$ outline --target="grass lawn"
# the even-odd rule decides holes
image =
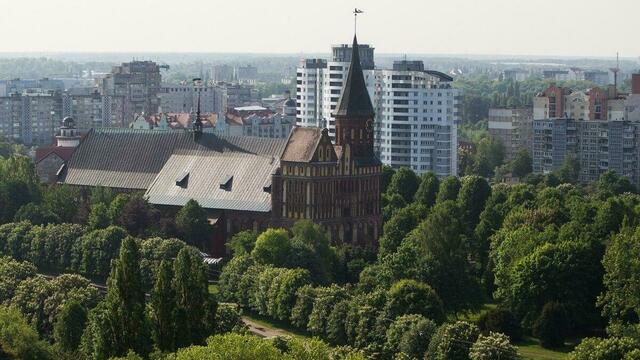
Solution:
[[[522,355],[523,359],[548,360],[562,360],[567,359],[569,353],[573,348],[573,346],[566,346],[560,349],[549,350],[541,347],[536,339],[528,337],[522,341],[516,344],[518,346],[520,354]]]
[[[219,293],[218,285],[216,284],[209,284],[208,289],[209,293],[214,295],[218,295]]]

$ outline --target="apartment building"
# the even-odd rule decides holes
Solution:
[[[511,161],[521,149],[526,149],[531,155],[532,149],[533,111],[531,108],[489,108],[488,125],[488,130],[491,136],[500,139],[504,146],[505,152],[505,161]]]

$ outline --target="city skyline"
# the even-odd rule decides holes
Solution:
[[[545,0],[534,2],[456,0],[438,4],[401,2],[392,4],[384,1],[343,1],[333,0],[302,6],[297,1],[287,0],[270,3],[247,0],[214,4],[203,0],[185,0],[179,6],[165,1],[136,0],[132,1],[114,0],[107,6],[97,0],[51,2],[37,0],[29,2],[10,2],[0,14],[0,31],[7,33],[19,32],[20,36],[6,37],[0,45],[0,53],[27,52],[167,52],[226,53],[325,53],[329,44],[347,42],[353,30],[352,13],[354,6],[366,11],[358,19],[358,35],[361,42],[374,45],[378,54],[424,54],[613,57],[618,50],[623,57],[638,57],[640,50],[629,38],[634,29],[634,15],[640,11],[640,3],[632,0],[617,0],[609,7],[593,11],[596,2],[571,0],[560,2]],[[29,18],[29,26],[24,26],[25,17]],[[587,27],[580,24],[598,24]]]

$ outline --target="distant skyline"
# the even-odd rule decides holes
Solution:
[[[174,1],[160,0],[35,0],[25,1],[3,0],[0,9],[0,52],[125,52],[300,53],[327,53],[331,44],[350,42],[353,34],[353,8],[358,7],[366,12],[358,17],[359,42],[373,44],[377,53],[408,54],[504,55],[614,57],[617,50],[625,58],[640,56],[640,43],[636,40],[640,0],[614,0],[607,2],[588,0],[450,0],[437,2],[417,0],[327,0],[314,2],[301,0],[235,0],[231,1],[191,0]]]

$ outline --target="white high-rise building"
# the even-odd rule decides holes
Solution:
[[[360,45],[360,53],[366,85],[376,113],[375,120],[375,150],[382,162],[395,168],[406,166],[419,173],[430,171],[441,177],[457,174],[457,127],[460,120],[461,92],[452,87],[453,79],[449,76],[440,72],[425,70],[422,61],[396,61],[391,69],[374,69],[373,49],[367,45]],[[343,53],[349,53],[347,45],[333,46],[332,61],[326,61],[322,59],[303,59],[297,71],[297,125],[308,127],[327,127],[332,138],[335,134],[333,113],[341,94],[344,80],[348,71],[349,60]]]

